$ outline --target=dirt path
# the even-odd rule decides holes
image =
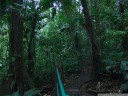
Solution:
[[[85,66],[83,69],[83,70],[80,74],[79,76],[72,76],[71,80],[66,84],[67,86],[65,88],[67,92],[68,92],[70,96],[94,96],[94,94],[90,94],[85,91],[80,90],[80,88],[84,83],[88,82],[91,78],[91,72],[92,70],[88,67]]]

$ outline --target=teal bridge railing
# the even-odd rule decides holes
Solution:
[[[57,93],[56,91],[57,95],[58,96],[69,96],[69,95],[65,93],[67,92],[65,92],[63,84],[61,80],[61,76],[60,78],[61,75],[59,71],[57,66],[56,65],[56,69],[57,79],[56,89]]]

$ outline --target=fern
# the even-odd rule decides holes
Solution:
[[[13,93],[12,92],[11,96],[20,96],[18,91]]]
[[[39,90],[35,88],[31,89],[25,92],[24,96],[33,96],[41,92],[39,91],[41,90]]]
[[[39,90],[35,88],[34,88],[32,89],[31,89],[25,92],[24,95],[25,96],[33,96],[37,94],[40,94],[40,90]],[[11,96],[20,96],[18,91],[13,93],[12,92]]]
[[[120,88],[121,92],[126,91],[128,88],[128,83],[125,83],[121,85]]]

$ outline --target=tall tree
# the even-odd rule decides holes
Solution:
[[[126,0],[117,0],[118,5],[119,17],[120,17],[119,21],[120,19],[119,24],[120,24],[119,27],[120,30],[125,30],[125,21],[124,23],[125,15],[125,6]]]
[[[18,91],[21,96],[25,95],[24,94],[25,89],[24,86],[26,84],[28,84],[30,88],[34,88],[34,85],[29,76],[24,65],[23,60],[23,19],[21,15],[19,10],[16,9],[21,9],[22,7],[23,6],[18,6],[18,5],[23,3],[23,0],[13,0],[12,3],[14,8],[11,11],[11,24],[10,28],[9,41],[10,46],[9,47],[10,50],[9,51],[10,63],[9,70],[10,68],[12,72],[13,70],[15,84],[16,88],[15,91]]]
[[[28,72],[31,77],[33,76],[34,70],[35,61],[36,57],[35,48],[35,36],[36,32],[35,32],[37,21],[37,15],[38,7],[36,10],[35,1],[31,1],[33,2],[34,9],[34,13],[32,15],[32,23],[31,24],[32,28],[30,34],[30,39],[28,43]]]
[[[118,9],[119,17],[120,18],[118,22],[119,22],[119,27],[118,25],[119,29],[119,30],[124,31],[125,31],[126,26],[125,17],[126,4],[128,1],[126,0],[117,0],[118,7],[117,5]],[[122,48],[124,52],[124,56],[126,56],[128,51],[128,40],[127,42],[128,38],[128,32],[126,32],[126,35],[125,33],[122,39]]]
[[[94,28],[92,22],[91,16],[90,15],[89,10],[87,6],[87,0],[81,0],[81,3],[83,7],[84,19],[85,17],[86,26],[84,28],[86,29],[91,42],[92,48],[92,64],[93,62],[92,67],[92,74],[93,78],[97,78],[98,77],[99,67],[101,66],[99,66],[101,62],[100,58],[101,60],[100,56],[96,42],[94,34]]]

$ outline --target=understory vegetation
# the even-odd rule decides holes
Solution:
[[[128,0],[0,0],[0,96],[3,96],[11,94],[11,96],[33,96],[37,93],[37,96],[48,96],[46,94],[51,94],[51,96],[58,96],[53,94],[55,93],[56,89],[55,87],[57,82],[56,71],[56,66],[61,74],[61,80],[63,81],[65,88],[73,82],[71,79],[75,79],[83,77],[88,78],[89,83],[86,84],[87,80],[79,85],[80,90],[88,89],[92,92],[101,92],[103,88],[105,92],[128,92]],[[113,86],[111,91],[106,90],[112,86]],[[98,84],[101,88],[97,89]],[[111,85],[108,88],[109,83]],[[88,70],[87,72],[83,70]],[[117,82],[116,84],[112,82]]]

